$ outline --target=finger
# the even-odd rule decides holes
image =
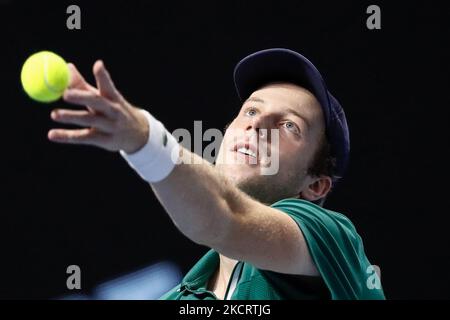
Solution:
[[[85,110],[71,110],[57,109],[51,112],[51,118],[55,121],[60,123],[78,125],[78,126],[91,127],[98,129],[103,132],[112,133],[114,129],[114,123],[100,114],[96,114]]]
[[[93,92],[84,90],[74,89],[69,89],[64,92],[64,100],[68,102],[73,104],[87,106],[96,111],[101,113],[110,118],[115,119],[117,115],[117,109],[113,103],[105,98]]]
[[[119,101],[121,97],[112,80],[109,73],[105,67],[103,61],[97,60],[93,67],[93,72],[96,79],[97,85],[101,95],[110,99],[114,101]]]
[[[86,128],[84,129],[69,130],[65,129],[53,129],[48,132],[48,139],[54,142],[60,143],[71,144],[78,144],[91,145],[106,148],[106,142],[107,136],[106,134],[102,134],[91,128]]]
[[[70,71],[70,79],[69,88],[73,88],[85,90],[96,91],[96,88],[92,86],[88,83],[86,81],[74,64],[68,62],[68,66]]]

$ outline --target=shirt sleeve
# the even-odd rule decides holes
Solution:
[[[311,256],[319,272],[330,292],[332,299],[385,299],[380,280],[373,270],[365,254],[362,241],[350,220],[343,215],[320,207],[310,202],[298,199],[286,199],[273,204],[272,207],[282,211],[290,216],[297,224],[301,230],[307,243]],[[373,277],[376,277],[376,282],[373,286]]]

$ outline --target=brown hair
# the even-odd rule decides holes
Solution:
[[[336,158],[332,156],[331,150],[331,146],[325,134],[323,134],[319,142],[319,147],[315,153],[307,172],[309,175],[318,177],[322,175],[328,176],[332,179],[333,183],[340,178],[335,174],[336,170]],[[322,206],[327,196],[312,202],[318,205]]]

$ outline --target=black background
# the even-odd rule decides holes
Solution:
[[[0,298],[51,298],[70,293],[66,288],[66,266],[73,264],[81,266],[83,292],[87,293],[100,282],[164,259],[178,263],[185,273],[207,248],[195,245],[180,234],[164,212],[149,188],[125,163],[118,154],[88,147],[51,144],[46,138],[47,130],[57,126],[49,117],[51,108],[67,106],[63,101],[44,106],[32,101],[23,93],[19,78],[21,65],[30,54],[42,50],[52,50],[74,63],[90,82],[94,83],[91,68],[97,58],[103,59],[118,87],[129,101],[150,111],[170,129],[182,128],[193,129],[193,120],[203,120],[203,128],[222,128],[237,112],[239,105],[232,79],[233,66],[245,55],[268,47],[286,47],[304,53],[321,71],[331,90],[344,106],[351,132],[352,153],[349,172],[327,202],[326,207],[344,213],[353,221],[363,239],[369,260],[381,267],[383,286],[388,299],[450,298],[450,264],[447,197],[447,162],[444,157],[448,148],[449,34],[450,12],[439,5],[428,2],[338,1],[233,1],[185,2],[113,1],[34,2],[3,0],[0,4],[1,57],[0,64],[1,115],[0,228]],[[382,29],[373,31],[366,29],[366,7],[378,3],[382,12]],[[81,7],[82,30],[68,30],[66,8],[71,3]]]

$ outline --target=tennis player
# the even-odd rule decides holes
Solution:
[[[348,126],[342,107],[329,91],[320,73],[311,62],[299,53],[287,49],[275,48],[253,53],[240,61],[234,69],[234,81],[242,106],[226,129],[217,160],[214,165],[181,146],[151,111],[130,105],[115,87],[102,61],[96,61],[93,70],[97,83],[94,87],[85,81],[74,65],[70,64],[72,77],[70,87],[65,91],[64,100],[72,104],[86,106],[85,110],[54,110],[51,114],[52,119],[61,123],[79,125],[81,129],[51,129],[47,135],[53,142],[90,145],[119,153],[151,188],[178,229],[191,240],[210,249],[189,271],[178,286],[163,296],[164,299],[385,299],[379,278],[365,253],[362,240],[351,221],[345,215],[323,208],[324,200],[344,174],[348,163],[350,146]],[[275,160],[278,164],[275,171],[269,169]],[[263,144],[269,152],[261,152]]]

